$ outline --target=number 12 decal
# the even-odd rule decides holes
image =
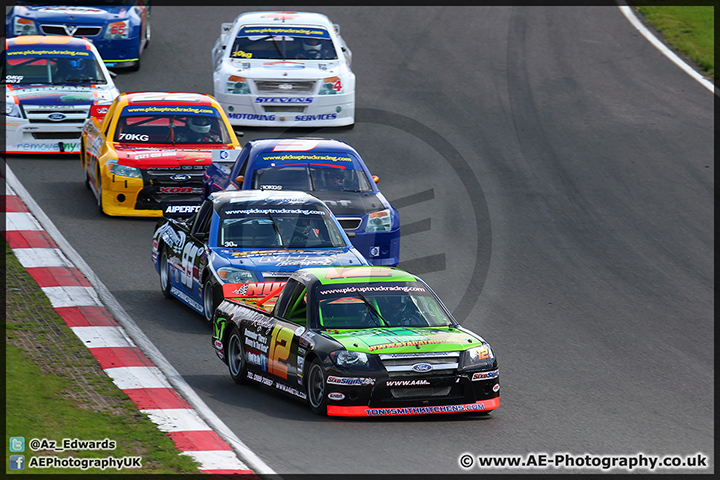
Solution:
[[[272,333],[269,352],[268,373],[284,379],[288,379],[288,368],[287,359],[289,358],[292,341],[294,334],[294,330],[288,328],[284,328],[280,325],[276,325]]]

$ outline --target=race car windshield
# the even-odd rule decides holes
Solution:
[[[357,329],[382,327],[439,327],[453,325],[454,323],[445,310],[431,293],[421,286],[406,284],[374,285],[351,284],[323,286],[319,291],[318,319],[322,329]]]
[[[252,189],[315,191],[332,191],[365,192],[371,191],[370,185],[363,171],[340,168],[313,167],[306,165],[302,166],[259,169],[255,171],[252,182]]]
[[[210,115],[135,115],[132,110],[128,115],[125,111],[120,117],[115,132],[114,141],[119,143],[142,144],[163,144],[174,145],[197,144],[227,144],[232,143],[227,129],[219,117]],[[154,108],[171,108],[165,106],[153,107],[141,107],[146,110]]]
[[[323,60],[336,60],[338,57],[331,39],[327,30],[319,28],[289,27],[285,28],[275,27],[243,27],[234,42],[229,55],[231,59],[252,59],[275,60],[300,59]]]
[[[106,84],[107,82],[102,70],[94,57],[85,58],[17,56],[5,58],[5,52],[3,52],[1,78],[8,84],[82,85]]]
[[[216,246],[234,248],[333,248],[346,246],[339,230],[333,221],[329,210],[305,206],[300,208],[286,207],[262,207],[240,208],[236,205],[228,204],[221,213],[221,222]]]

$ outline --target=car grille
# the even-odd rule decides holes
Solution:
[[[421,374],[424,376],[447,375],[455,374],[458,368],[460,352],[429,352],[427,353],[387,354],[382,354],[379,356],[390,378],[409,376],[417,376]],[[431,370],[424,372],[420,372],[413,370],[413,366],[421,363],[428,364],[432,366]]]
[[[75,132],[33,132],[32,137],[37,140],[69,140],[74,139],[79,140],[81,137],[81,131]]]
[[[286,282],[292,273],[292,272],[262,272],[264,282]]]
[[[144,187],[138,194],[135,208],[139,210],[151,210],[160,209],[163,203],[183,202],[183,203],[199,201],[202,190],[202,184],[204,172],[207,165],[182,165],[177,167],[167,168],[146,169],[142,170]],[[185,175],[190,178],[178,181],[171,178],[176,175]]]
[[[390,391],[393,398],[415,398],[424,397],[422,398],[431,397],[444,397],[449,395],[451,391],[452,386],[447,386],[443,387],[430,387],[408,388],[391,388]]]
[[[291,81],[281,80],[277,81],[265,80],[256,80],[254,83],[258,93],[280,93],[284,94],[301,92],[302,93],[309,93],[313,91],[315,86],[316,81]]]
[[[306,111],[306,107],[302,106],[278,105],[276,106],[263,106],[264,111],[267,113],[276,113],[280,112],[297,113],[302,113]]]
[[[29,123],[38,124],[44,124],[45,126],[52,127],[52,125],[57,125],[73,123],[84,123],[88,117],[90,105],[65,105],[61,106],[45,105],[23,105],[23,110]],[[50,120],[49,116],[54,114],[61,114],[66,117],[57,121]]]
[[[72,36],[79,37],[90,37],[97,36],[102,32],[102,27],[98,26],[77,26],[76,30],[72,34]],[[41,31],[47,35],[71,35],[71,34],[66,25],[41,25]]]
[[[362,218],[338,218],[340,224],[344,230],[353,230],[358,229],[362,221]]]

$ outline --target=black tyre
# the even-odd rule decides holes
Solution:
[[[204,315],[206,322],[211,323],[213,319],[213,317],[215,310],[220,303],[211,279],[209,277],[205,282],[203,288],[203,307]]]
[[[248,374],[244,347],[238,328],[234,326],[227,340],[226,355],[228,362],[229,373],[234,382],[241,385],[247,383],[247,374]]]
[[[102,179],[98,170],[97,175],[97,179],[98,183],[97,188],[97,207],[100,213],[104,215],[105,215],[102,199]]]
[[[327,387],[324,369],[319,360],[314,359],[309,368],[307,378],[306,391],[308,404],[314,413],[320,415],[327,415]]]
[[[170,283],[170,278],[169,263],[167,255],[166,247],[162,247],[160,258],[160,263],[159,270],[161,291],[166,298],[172,298],[170,291],[171,288]]]

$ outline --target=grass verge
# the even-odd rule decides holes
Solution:
[[[35,281],[22,266],[6,244],[6,392],[6,452],[25,456],[25,470],[10,470],[10,461],[6,465],[6,474],[94,473],[159,474],[198,473],[196,462],[176,449],[172,440],[141,412],[130,398],[111,381],[89,351],[55,311]],[[87,468],[28,468],[32,457],[48,457],[84,459],[138,457],[142,468],[113,469]],[[59,453],[52,450],[30,451],[29,446],[30,439],[46,439],[60,442],[64,439],[93,440],[109,439],[116,443],[116,448],[93,451],[68,450]],[[24,437],[25,452],[12,452],[9,437]]]
[[[637,9],[658,32],[663,35],[666,41],[697,65],[710,77],[714,80],[714,6],[691,5],[687,6],[675,5],[666,6],[652,5],[642,5],[643,2],[636,2]]]

